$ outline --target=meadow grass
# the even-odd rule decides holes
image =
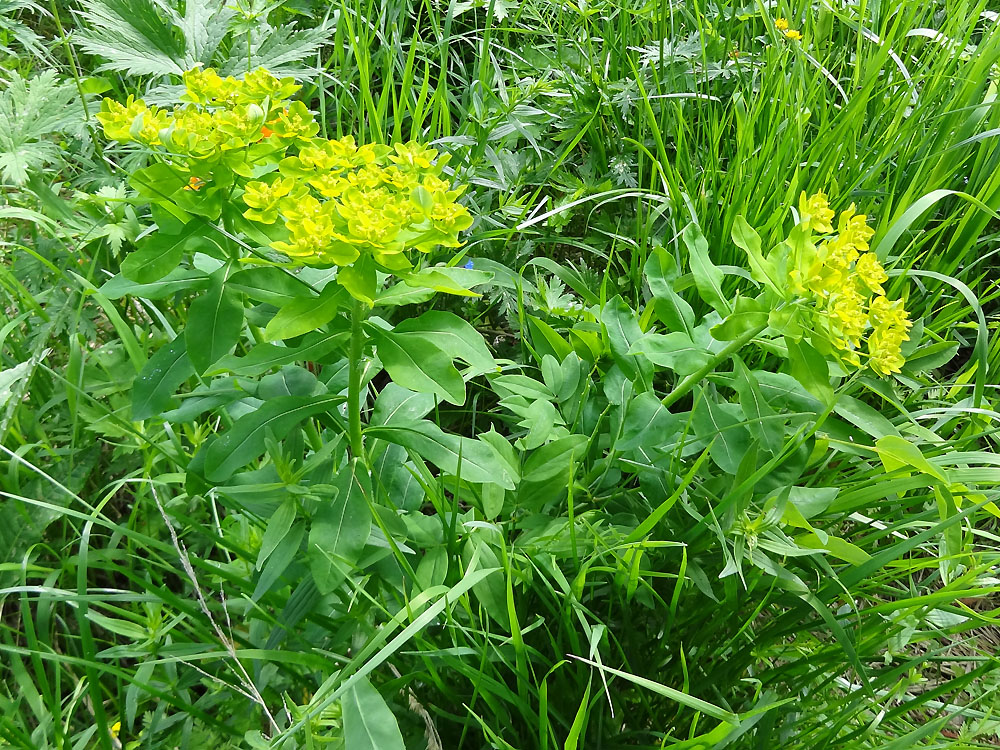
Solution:
[[[0,745],[14,748],[347,747],[352,711],[381,719],[388,704],[407,748],[831,748],[990,747],[997,742],[997,457],[996,219],[1000,210],[1000,117],[996,97],[1000,35],[990,2],[728,3],[373,2],[243,4],[218,26],[204,22],[223,5],[191,1],[172,26],[156,4],[103,1],[97,5],[0,3],[6,78],[31,82],[0,91],[0,168],[4,177],[0,410],[0,653]],[[465,237],[465,258],[497,275],[480,299],[434,303],[473,322],[510,369],[541,383],[547,367],[544,326],[570,341],[581,310],[621,298],[638,319],[654,303],[646,264],[663,247],[682,270],[673,286],[699,317],[711,313],[690,267],[684,227],[699,226],[728,296],[756,288],[731,233],[742,215],[770,247],[785,238],[800,192],[825,191],[839,209],[854,202],[876,230],[872,243],[923,336],[909,368],[891,379],[860,371],[838,381],[836,404],[796,422],[811,405],[795,393],[776,456],[802,455],[803,471],[787,480],[808,491],[837,490],[812,524],[850,544],[842,556],[809,554],[765,533],[776,524],[753,487],[785,480],[781,462],[754,453],[731,476],[712,469],[705,444],[621,450],[624,405],[613,401],[608,352],[586,375],[578,406],[558,405],[569,431],[595,447],[545,486],[526,485],[500,513],[486,514],[435,470],[415,465],[411,487],[383,486],[387,498],[418,491],[420,512],[372,511],[382,543],[336,593],[320,592],[302,555],[263,585],[259,552],[273,514],[289,493],[309,494],[293,476],[345,449],[331,419],[318,418],[233,483],[212,489],[191,479],[193,449],[240,417],[219,409],[185,421],[130,419],[132,380],[150,356],[188,324],[190,298],[101,293],[150,219],[128,196],[127,180],[144,156],[106,143],[94,118],[100,96],[176,102],[179,73],[199,60],[237,71],[271,60],[299,78],[326,136],[385,142],[418,139],[446,151],[476,223]],[[431,418],[455,434],[529,436],[505,394],[480,378],[464,406],[438,405]],[[926,462],[889,467],[874,446],[887,435],[904,435]],[[740,354],[753,372],[777,370],[781,353],[758,346]],[[727,362],[706,378],[706,388],[731,393],[734,369]],[[384,465],[408,458],[373,440]],[[801,42],[783,36],[777,17],[803,33]],[[259,330],[250,321],[239,347],[247,352]],[[297,30],[325,28],[297,48]],[[377,685],[382,705],[358,686]]]

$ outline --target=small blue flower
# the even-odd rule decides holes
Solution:
[[[464,268],[469,269],[473,269],[473,262],[474,261],[470,260],[464,265]]]

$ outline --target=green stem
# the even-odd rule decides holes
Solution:
[[[362,361],[364,340],[363,323],[366,316],[362,303],[354,299],[351,310],[351,333],[349,357],[349,378],[347,407],[348,413],[350,449],[353,457],[358,458],[367,463],[364,448],[361,423],[361,393]]]
[[[761,333],[767,328],[767,323],[748,331],[732,341],[704,365],[696,371],[686,377],[668,394],[660,401],[667,409],[685,395],[699,382],[722,362],[727,360],[740,349]]]

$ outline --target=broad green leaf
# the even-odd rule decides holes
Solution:
[[[728,315],[731,310],[730,305],[721,287],[724,274],[712,261],[709,255],[708,244],[700,228],[695,223],[689,223],[682,232],[682,239],[689,252],[689,263],[696,287],[702,299],[722,315]]]
[[[305,524],[301,523],[292,527],[290,531],[279,539],[276,545],[264,562],[250,600],[255,602],[269,592],[293,563],[299,554],[302,541],[305,535]]]
[[[180,233],[175,235],[159,232],[155,232],[140,240],[136,245],[136,249],[125,258],[121,265],[121,272],[124,277],[139,284],[150,284],[160,280],[176,268],[186,253],[193,253],[209,242],[205,236],[206,227],[204,223],[199,221],[192,221],[185,226]]]
[[[640,448],[655,448],[672,444],[679,427],[679,418],[665,408],[655,394],[647,392],[634,397],[628,404],[624,420],[622,435],[615,444],[615,449],[624,451]]]
[[[296,517],[298,504],[294,497],[289,496],[272,515],[269,520],[262,538],[255,566],[256,570],[260,570],[267,559],[287,533]]]
[[[365,432],[372,437],[401,445],[433,464],[449,475],[459,476],[468,483],[495,483],[507,489],[514,489],[514,478],[491,446],[480,440],[445,433],[433,422],[422,420],[405,424],[370,427]]]
[[[841,394],[838,398],[834,409],[835,413],[852,423],[873,438],[878,439],[890,435],[900,436],[897,428],[884,416],[877,410],[865,403],[845,394]]]
[[[489,282],[493,277],[492,273],[478,270],[455,267],[436,266],[400,276],[407,285],[416,288],[426,288],[441,292],[465,296],[480,296],[478,292],[471,291],[472,287]]]
[[[312,372],[296,365],[285,365],[277,372],[262,378],[256,392],[257,397],[265,401],[282,396],[310,396],[324,388]]]
[[[335,394],[315,397],[285,396],[266,402],[255,411],[241,417],[224,433],[208,446],[204,461],[204,475],[212,482],[222,482],[232,476],[235,471],[262,455],[265,451],[265,438],[269,433],[277,440],[282,439],[297,425],[307,417],[334,409],[344,398]]]
[[[798,341],[785,336],[788,353],[788,360],[792,376],[808,391],[820,400],[823,404],[828,406],[834,403],[834,389],[830,381],[829,366],[825,358],[813,347],[804,340]]]
[[[190,306],[185,333],[189,356],[196,372],[202,373],[233,349],[239,341],[244,322],[244,308],[239,293],[228,288],[225,283],[229,268],[223,267],[211,275],[207,292],[195,300]]]
[[[456,315],[445,311],[431,310],[417,317],[407,319],[398,324],[395,329],[396,333],[423,334],[436,346],[442,349],[453,357],[464,361],[480,373],[497,371],[497,364],[485,342],[482,335],[469,323]]]
[[[615,361],[628,378],[639,385],[650,386],[652,379],[653,365],[643,356],[637,356],[631,349],[632,345],[644,336],[636,314],[620,296],[614,296],[601,311],[601,322],[606,334]]]
[[[375,265],[372,256],[365,252],[353,264],[340,268],[336,280],[339,285],[348,291],[351,296],[368,306],[373,305],[378,285]]]
[[[228,283],[231,287],[246,294],[252,299],[280,307],[295,299],[306,298],[314,298],[314,293],[307,284],[283,269],[272,267],[259,267],[240,270],[231,276]]]
[[[693,336],[695,322],[693,309],[675,290],[673,284],[677,276],[676,260],[666,249],[658,247],[650,254],[644,267],[645,276],[654,298],[654,307],[658,317],[670,331],[679,331]]]
[[[452,363],[452,357],[422,335],[390,332],[371,325],[369,331],[375,343],[378,356],[394,382],[413,391],[433,394],[458,406],[465,403],[465,384],[461,375]]]
[[[716,403],[710,393],[705,393],[698,401],[697,405],[691,416],[696,436],[711,443],[710,456],[719,467],[728,474],[735,475],[743,458],[749,447],[749,434],[745,425],[741,424],[742,420],[735,412],[740,412],[739,407],[726,403]]]
[[[889,435],[876,440],[875,448],[887,472],[891,472],[908,467],[933,478],[943,483],[951,484],[944,470],[932,463],[924,456],[919,447],[899,435]]]
[[[712,354],[695,343],[686,333],[677,331],[667,334],[648,333],[634,342],[629,349],[629,354],[641,354],[654,364],[670,369],[682,376],[695,372],[711,360]]]
[[[543,355],[550,354],[560,361],[565,359],[573,350],[573,346],[548,324],[542,320],[532,315],[524,315],[531,335],[531,342],[536,351]]]
[[[871,560],[871,556],[859,547],[839,537],[824,534],[825,540],[814,531],[795,537],[796,544],[808,549],[823,550],[831,555],[854,565],[859,565]]]
[[[395,718],[378,691],[365,677],[355,682],[352,688],[346,692],[341,700],[344,731],[344,746],[353,750],[405,750],[405,746]]]
[[[169,403],[177,388],[196,372],[188,356],[184,336],[177,336],[174,340],[162,348],[148,360],[133,382],[132,401],[132,420],[141,421],[160,414]]]
[[[739,397],[739,403],[748,422],[747,426],[752,435],[760,441],[761,446],[773,454],[777,454],[783,444],[784,433],[783,429],[784,421],[776,418],[776,412],[767,401],[756,379],[740,359],[734,358],[734,375],[733,386]]]
[[[129,177],[129,183],[141,196],[155,203],[160,203],[188,185],[188,177],[169,165],[158,162],[137,170]]]
[[[911,355],[906,358],[903,370],[910,373],[920,373],[934,370],[950,362],[955,356],[960,348],[959,344],[947,341],[933,343],[919,348]]]
[[[204,288],[208,283],[207,275],[197,270],[176,268],[159,280],[148,284],[142,284],[129,280],[124,275],[119,274],[110,279],[101,286],[99,291],[110,299],[118,299],[127,295],[151,299],[162,299],[180,292],[196,291]]]
[[[395,306],[424,303],[436,296],[433,289],[414,288],[403,282],[400,282],[386,289],[380,290],[376,296],[375,302],[377,306]]]
[[[762,331],[768,324],[770,310],[758,301],[747,297],[737,297],[734,311],[719,324],[711,328],[710,332],[713,338],[718,341],[733,341],[754,331]]]
[[[245,357],[225,356],[211,368],[211,373],[228,372],[248,376],[255,376],[272,369],[289,363],[317,361],[345,343],[349,336],[349,331],[329,332],[322,331],[316,332],[304,337],[300,346],[294,347],[287,347],[266,343],[258,343]]]
[[[742,215],[738,215],[735,220],[731,234],[734,243],[746,252],[751,270],[752,277],[757,281],[765,285],[778,296],[784,297],[784,285],[778,282],[778,275],[772,263],[765,259],[761,251],[761,241],[759,236]]]
[[[313,518],[309,536],[310,557],[313,576],[320,590],[328,593],[338,588],[359,560],[369,536],[372,520],[370,506],[372,495],[371,480],[367,470],[359,460],[353,459],[350,464],[338,472],[335,486],[337,491],[334,497],[321,503]]]
[[[294,299],[284,305],[265,328],[265,339],[272,341],[292,338],[315,331],[333,320],[339,310],[348,304],[349,296],[343,288],[335,284],[328,284],[317,297]]]
[[[435,402],[432,394],[414,392],[390,381],[380,392],[375,402],[370,421],[371,425],[385,425],[402,422],[409,423],[423,418],[434,408]]]
[[[587,447],[588,439],[587,435],[573,434],[554,441],[531,452],[524,464],[522,472],[522,480],[533,482],[540,482],[559,477],[561,481],[569,477],[574,465],[580,462]]]

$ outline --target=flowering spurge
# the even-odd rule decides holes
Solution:
[[[213,193],[236,198],[246,206],[241,215],[260,229],[272,248],[288,256],[291,265],[348,266],[362,258],[382,271],[400,273],[413,268],[404,250],[427,252],[437,246],[458,247],[458,234],[473,223],[467,209],[456,202],[462,192],[441,176],[448,157],[418,143],[358,145],[351,136],[333,140],[316,137],[320,127],[303,102],[288,100],[299,88],[291,78],[279,79],[262,69],[247,74],[244,79],[222,78],[210,69],[185,72],[185,105],[164,111],[131,97],[123,104],[106,99],[98,116],[108,137],[123,142],[135,142],[153,149],[189,192],[198,191],[201,204],[210,206]],[[179,205],[192,211],[194,197],[187,195]],[[368,293],[343,284],[367,300]]]
[[[868,244],[874,233],[864,214],[857,214],[853,203],[836,217],[823,191],[808,196],[803,191],[798,204],[799,221],[786,240],[771,251],[765,260],[759,253],[759,239],[745,221],[738,220],[733,239],[749,253],[755,268],[755,275],[787,303],[781,315],[773,318],[782,322],[781,329],[795,337],[808,335],[813,345],[837,358],[845,365],[855,367],[867,366],[882,376],[898,372],[905,362],[900,349],[912,325],[901,300],[888,300],[883,285],[889,277]]]

